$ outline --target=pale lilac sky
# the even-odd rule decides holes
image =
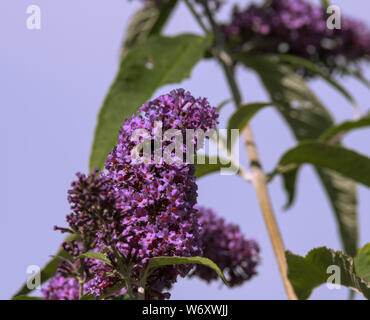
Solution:
[[[52,230],[54,225],[64,225],[69,208],[66,198],[66,192],[77,171],[87,172],[88,160],[97,113],[118,68],[119,47],[130,16],[139,6],[137,2],[122,0],[96,1],[86,0],[75,1],[70,0],[1,0],[0,8],[0,135],[2,179],[0,185],[1,216],[0,225],[0,299],[8,299],[27,278],[26,269],[28,265],[44,265],[55,252],[64,236]],[[230,290],[217,283],[210,286],[198,280],[180,280],[171,295],[176,299],[285,299],[284,292],[272,251],[252,187],[235,176],[226,177],[215,174],[199,181],[199,203],[215,209],[230,222],[239,223],[244,233],[260,243],[262,250],[262,261],[258,276],[241,287]],[[313,247],[325,245],[335,249],[341,249],[331,209],[311,168],[306,165],[299,178],[297,204],[288,213],[282,210],[285,200],[280,179],[276,179],[269,187],[286,247],[295,253],[304,254]],[[263,163],[267,170],[271,170],[283,152],[294,145],[294,140],[278,115],[271,109],[259,114],[252,122]],[[193,72],[191,78],[178,85],[168,86],[159,90],[156,95],[177,87],[184,87],[197,96],[206,96],[215,105],[230,96],[219,69],[213,61],[201,62]],[[310,84],[338,121],[352,117],[350,105],[337,93],[320,80]],[[266,101],[267,97],[255,76],[241,69],[239,76],[245,101]],[[359,218],[361,223],[360,240],[361,246],[369,241],[370,212],[369,189],[360,186]],[[165,30],[167,34],[200,31],[182,4]],[[370,8],[369,0],[337,1],[343,12],[370,22],[368,15]],[[344,79],[343,83],[356,98],[363,112],[370,110],[368,89],[354,79]],[[346,145],[370,156],[369,138],[370,129],[351,133],[345,140]],[[40,5],[42,13],[42,30],[32,32],[26,28],[26,7],[32,4]],[[324,285],[313,293],[312,298],[341,299],[347,296],[347,289],[329,291]],[[223,124],[233,109],[230,105],[221,117]],[[246,162],[243,150],[241,150],[241,162]],[[366,73],[370,79],[370,70],[367,66]]]

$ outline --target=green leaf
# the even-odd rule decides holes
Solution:
[[[321,135],[319,139],[322,141],[328,141],[338,136],[340,136],[354,129],[358,129],[368,127],[370,127],[370,116],[366,116],[362,118],[354,121],[346,121],[337,125],[331,127],[322,134]]]
[[[219,112],[228,104],[233,101],[233,99],[229,99],[231,98],[227,99],[223,101],[216,107],[217,111],[218,112]]]
[[[297,176],[299,172],[299,167],[296,168],[291,170],[282,175],[284,188],[286,190],[288,197],[287,203],[284,206],[285,209],[288,209],[294,202],[296,195],[296,186]]]
[[[331,169],[353,180],[366,186],[370,187],[370,159],[367,157],[352,150],[335,145],[335,146],[313,141],[307,141],[301,143],[297,146],[287,151],[281,158],[278,165],[299,164],[309,163],[321,167]]]
[[[222,164],[229,162],[225,159],[217,158],[216,160],[215,157],[210,157],[206,155],[205,156],[205,162],[206,163],[202,164],[197,163],[197,161],[196,156],[194,162],[196,167],[195,176],[197,179],[212,173],[218,172],[223,168],[228,168],[233,165],[229,164]],[[212,158],[214,160],[211,162],[216,162],[218,163],[212,164],[210,163]]]
[[[84,295],[83,295],[80,300],[96,300],[95,296],[93,294],[89,293],[88,293]]]
[[[328,0],[321,0],[321,3],[324,8],[326,8],[330,6],[330,1]]]
[[[102,108],[99,113],[97,125],[90,160],[90,171],[97,167],[102,167],[109,152],[117,142],[118,132],[124,121],[137,111],[138,108],[149,99],[157,89],[166,84],[177,83],[190,76],[190,72],[195,65],[203,56],[205,51],[212,41],[210,37],[206,38],[189,34],[185,34],[174,37],[151,36],[148,40],[138,43],[130,49],[122,62],[115,80],[109,91]]]
[[[269,56],[259,56],[245,57],[241,58],[243,63],[257,73],[270,96],[272,101],[283,107],[277,109],[287,123],[297,140],[302,141],[308,139],[318,139],[326,130],[334,125],[332,117],[312,91],[308,88],[303,79],[285,64],[278,63]],[[350,248],[356,248],[345,252],[354,255],[357,250],[357,206],[355,201],[357,192],[353,182],[349,179],[335,172],[324,169],[320,169],[319,176],[326,193],[330,195],[329,199],[334,212],[340,233],[341,238],[345,249]],[[282,174],[284,187],[288,195],[288,201],[286,207],[292,205],[296,192],[296,184],[295,180],[298,175],[288,171]],[[352,199],[346,204],[347,199]],[[353,235],[348,238],[349,234]]]
[[[41,281],[41,285],[42,284],[51,278],[56,272],[59,265],[61,261],[61,258],[65,258],[68,259],[72,257],[61,247],[60,248],[53,259],[48,262],[41,271],[40,277]],[[11,298],[14,299],[19,296],[23,296],[26,295],[32,291],[34,291],[27,287],[27,284],[24,284],[20,290]],[[67,237],[65,241],[67,242],[80,239],[79,238],[79,236],[75,235],[71,235]]]
[[[111,262],[107,256],[105,254],[97,252],[88,252],[83,254],[82,254],[75,258],[75,260],[78,260],[83,258],[96,259],[109,265],[112,266]]]
[[[21,295],[14,297],[13,300],[44,300],[44,299],[40,297],[30,296],[24,295]]]
[[[321,69],[314,63],[309,60],[297,56],[285,54],[280,54],[278,55],[268,55],[266,56],[276,60],[281,63],[287,63],[295,67],[302,67],[308,71],[320,77],[330,85],[334,88],[338,90],[352,105],[355,112],[358,112],[358,108],[357,104],[355,100],[349,92],[340,84],[329,74]]]
[[[247,124],[248,124],[252,117],[262,109],[269,106],[273,106],[275,104],[271,102],[263,103],[259,103],[255,102],[257,103],[250,103],[243,105],[236,110],[231,116],[229,119],[228,124],[228,129],[239,129],[241,132]]]
[[[364,247],[360,248],[355,258],[354,259],[356,273],[362,278],[370,282],[370,243],[369,243],[364,246]]]
[[[228,130],[236,129],[240,130],[240,133],[249,122],[253,116],[263,109],[270,106],[274,106],[275,104],[271,102],[263,103],[256,102],[252,103],[245,104],[240,107],[233,113],[229,119],[228,124]],[[234,145],[235,141],[231,140],[227,146],[228,150],[231,150],[231,147]],[[276,105],[278,108],[280,107]]]
[[[349,255],[354,256],[358,248],[358,239],[357,196],[357,188],[353,180],[337,172],[327,169],[319,168],[315,167],[316,170],[326,193],[329,197],[330,204],[333,209],[344,250]]]
[[[370,283],[355,273],[353,258],[344,254],[339,251],[335,251],[325,247],[321,247],[312,250],[304,257],[298,256],[286,250],[286,255],[288,266],[288,277],[293,287],[296,294],[299,299],[307,299],[310,295],[313,289],[327,282],[328,279],[332,273],[328,267],[333,266],[338,266],[340,270],[340,281],[341,285],[354,289],[362,294],[368,299],[370,299]]]
[[[281,106],[278,110],[291,129],[297,140],[314,139],[318,138],[325,130],[333,125],[333,119],[321,102],[307,86],[301,76],[295,73],[286,65],[280,64],[270,56],[262,56],[250,56],[241,58],[244,64],[256,72],[260,78],[270,97],[272,102]]]
[[[163,28],[177,4],[179,0],[162,0],[159,2],[152,2],[144,6],[139,10],[135,14],[131,20],[126,32],[125,37],[122,48],[122,58],[124,57],[128,49],[134,45],[147,39],[151,36],[160,34]]]
[[[370,81],[364,76],[363,71],[358,67],[360,66],[355,66],[355,68],[352,67],[354,66],[349,67],[348,65],[341,65],[339,66],[340,70],[340,74],[346,76],[351,76],[353,77],[359,81],[366,87],[370,89]]]
[[[325,188],[324,189],[329,199],[338,223],[339,231],[341,235],[341,240],[344,251],[351,256],[355,256],[358,248],[358,238],[357,199],[357,187],[355,182],[332,170],[316,167],[316,171],[322,182]]]
[[[370,89],[370,81],[365,77],[361,71],[353,71],[349,73],[349,74],[353,76],[365,86]]]
[[[211,260],[207,258],[203,257],[180,257],[174,256],[170,257],[165,256],[161,257],[156,257],[149,259],[147,267],[145,272],[144,279],[144,284],[152,272],[157,269],[164,266],[174,265],[189,264],[200,264],[210,268],[216,272],[218,276],[222,279],[225,284],[228,285],[227,281],[224,275],[218,266]]]

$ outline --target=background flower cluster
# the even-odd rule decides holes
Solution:
[[[222,26],[223,34],[230,48],[235,52],[247,52],[252,54],[267,53],[284,53],[298,56],[319,64],[330,72],[344,72],[350,62],[354,64],[362,60],[370,60],[370,32],[366,25],[352,18],[342,17],[340,29],[329,29],[327,25],[328,15],[325,7],[314,5],[304,0],[270,0],[261,5],[251,4],[244,9],[235,8],[230,22]]]

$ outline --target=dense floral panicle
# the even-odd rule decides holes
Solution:
[[[230,223],[225,223],[224,219],[218,217],[213,210],[199,207],[199,223],[203,229],[200,234],[203,245],[203,256],[208,258],[215,262],[225,274],[231,286],[239,285],[248,280],[256,274],[256,267],[260,261],[259,254],[259,247],[255,241],[245,239],[238,226]],[[206,267],[201,265],[197,265],[195,271],[191,274],[198,276],[208,282],[218,278],[217,274]]]
[[[138,129],[144,129],[149,132],[153,140],[160,129],[163,133],[169,129],[179,129],[185,133],[185,129],[201,129],[206,131],[215,127],[217,123],[217,111],[209,105],[206,99],[200,98],[196,99],[187,92],[181,89],[159,97],[141,106],[137,113],[125,122],[121,129],[118,144],[112,151],[108,157],[105,165],[107,171],[106,175],[113,181],[116,199],[116,205],[120,210],[121,219],[119,224],[112,228],[117,248],[122,255],[135,264],[133,269],[138,275],[149,258],[157,256],[193,256],[201,254],[199,238],[199,227],[197,221],[197,212],[195,208],[197,197],[197,187],[194,176],[195,168],[193,164],[183,163],[177,163],[169,164],[165,162],[158,164],[153,162],[149,163],[134,164],[132,159],[131,152],[138,142],[133,139],[133,133]],[[189,272],[191,266],[178,266],[172,268],[173,272],[168,272],[165,276],[173,282],[177,274],[184,276]],[[152,285],[170,287],[162,284],[167,282],[162,277],[161,284]],[[167,143],[163,141],[162,152]],[[161,129],[156,125],[161,122]],[[184,143],[182,151],[186,149]]]
[[[105,249],[112,263],[118,264],[113,252],[118,252],[123,259],[122,264],[131,266],[133,280],[139,280],[149,258],[159,256],[194,256],[202,254],[196,205],[197,195],[197,187],[194,176],[195,168],[193,164],[176,162],[171,164],[154,162],[137,164],[133,161],[131,152],[139,142],[132,138],[136,129],[146,129],[152,136],[157,136],[158,130],[178,129],[183,133],[188,129],[200,129],[207,131],[215,127],[217,123],[217,110],[210,106],[206,99],[195,98],[180,88],[157,98],[141,106],[137,113],[124,122],[120,132],[118,144],[111,152],[107,158],[104,172],[95,171],[89,175],[78,174],[78,178],[72,185],[68,199],[71,204],[72,213],[66,217],[71,231],[81,235],[84,249],[88,251]],[[93,275],[85,290],[98,296],[105,294],[106,290],[120,280],[112,267],[88,260],[85,266],[85,274]],[[183,265],[166,268],[166,272],[154,272],[149,278],[149,289],[146,293],[146,298],[168,298],[168,294],[162,292],[174,283],[178,275],[184,276],[190,271],[191,266]],[[64,276],[70,275],[69,269],[62,266]],[[162,150],[172,141],[163,141]],[[186,142],[182,142],[182,152],[186,151]],[[198,142],[194,137],[195,150],[199,147]],[[134,292],[139,288],[133,286]]]
[[[109,173],[118,172],[122,175],[126,172],[119,172],[122,166],[132,165],[133,161],[131,151],[138,143],[135,139],[134,133],[141,129],[145,130],[150,134],[150,138],[155,142],[155,136],[161,134],[171,129],[177,129],[182,131],[184,137],[186,133],[186,129],[200,129],[204,131],[214,128],[217,124],[217,120],[218,114],[215,108],[210,106],[206,98],[195,98],[188,92],[186,92],[182,89],[178,89],[157,98],[142,105],[136,113],[129,119],[124,122],[120,132],[118,145],[112,151],[107,158],[105,165]],[[147,182],[151,181],[152,175],[151,173],[143,182]],[[163,149],[167,144],[163,141]],[[161,164],[157,166],[160,168]]]
[[[330,71],[340,70],[340,66],[350,62],[356,62],[362,59],[370,59],[370,31],[364,24],[349,18],[342,18],[342,25],[340,30],[330,30],[327,26],[328,15],[323,7],[315,6],[304,0],[272,0],[270,5],[249,5],[244,11],[238,8],[234,10],[231,23],[222,27],[226,38],[231,47],[235,50],[247,51],[251,53],[286,53],[296,55],[319,63]]]

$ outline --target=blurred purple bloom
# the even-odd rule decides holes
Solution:
[[[253,54],[266,53],[285,53],[299,56],[320,64],[330,72],[339,71],[350,62],[355,63],[363,59],[370,60],[370,31],[364,24],[350,18],[342,17],[342,27],[338,30],[330,30],[326,24],[328,16],[322,7],[312,5],[304,0],[272,0],[270,5],[265,4],[260,6],[253,4],[249,5],[245,10],[235,9],[230,23],[222,26],[226,40],[233,51],[246,51]]]
[[[203,256],[208,258],[215,262],[224,273],[229,282],[230,286],[240,285],[251,278],[256,274],[256,266],[260,263],[259,252],[259,247],[254,240],[247,240],[240,231],[237,225],[225,222],[223,218],[219,218],[213,210],[199,207],[199,217],[198,221],[202,228],[200,235],[203,246]],[[218,278],[217,273],[202,265],[197,265],[195,271],[191,274],[209,282]]]

